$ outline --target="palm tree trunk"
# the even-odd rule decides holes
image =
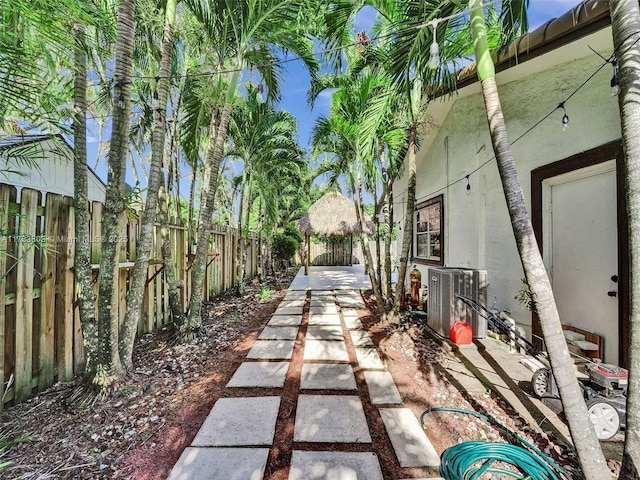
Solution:
[[[485,23],[481,0],[470,0],[469,5],[478,72],[486,109],[492,143],[516,242],[526,280],[532,291],[535,307],[541,323],[545,343],[562,402],[565,415],[584,475],[587,480],[601,480],[611,477],[586,407],[563,332],[551,286],[533,230],[513,158],[496,85],[494,67],[487,44]]]
[[[384,242],[385,249],[384,264],[384,268],[385,276],[384,280],[385,290],[385,313],[391,313],[393,307],[392,286],[391,278],[392,274],[391,249],[393,229],[393,182],[389,179],[387,182],[386,207],[384,210],[384,221],[385,225]]]
[[[112,388],[124,375],[118,352],[118,311],[114,296],[117,292],[116,281],[118,274],[118,259],[120,224],[124,211],[126,159],[130,126],[131,80],[135,31],[135,0],[121,0],[118,7],[117,38],[114,68],[114,101],[112,123],[112,132],[107,161],[109,171],[102,220],[102,254],[99,276],[98,311],[98,348],[96,354],[95,373],[92,379],[93,384],[105,392]]]
[[[142,310],[142,306],[148,271],[149,256],[151,251],[158,199],[158,191],[161,185],[163,174],[162,170],[166,132],[166,115],[170,78],[170,71],[173,53],[174,28],[176,9],[176,0],[168,0],[165,9],[165,19],[162,49],[162,55],[156,88],[157,104],[154,109],[154,126],[151,149],[152,153],[146,197],[145,208],[141,215],[139,236],[136,249],[136,259],[131,283],[127,297],[127,308],[125,318],[120,329],[120,355],[123,366],[129,370],[132,366],[132,355],[137,326]]]
[[[187,222],[187,228],[189,237],[188,242],[188,253],[192,253],[193,240],[195,237],[195,226],[193,221],[195,209],[195,203],[197,176],[197,163],[193,165],[191,182],[189,196],[188,217]]]
[[[169,215],[169,199],[164,187],[161,186],[159,192],[159,206],[161,222],[161,235],[162,245],[161,249],[164,269],[163,268],[164,279],[167,285],[170,306],[173,324],[178,327],[182,326],[185,320],[184,309],[179,293],[180,283],[177,276],[173,255],[173,249],[171,244],[170,231],[168,223]]]
[[[414,122],[411,127],[409,133],[408,145],[407,166],[408,176],[406,210],[404,222],[403,237],[401,250],[398,276],[394,301],[393,315],[394,321],[399,321],[400,310],[402,299],[403,289],[407,271],[409,253],[413,237],[414,223],[414,211],[416,195],[416,163],[417,141],[417,128]]]
[[[208,184],[203,192],[204,198],[200,210],[196,250],[191,280],[191,293],[187,318],[182,334],[183,340],[187,340],[200,329],[202,320],[201,315],[204,293],[204,283],[211,225],[211,216],[218,185],[220,167],[223,155],[223,147],[227,134],[227,130],[234,99],[237,82],[239,74],[235,72],[232,77],[227,98],[221,113],[219,126],[214,115],[211,122],[205,164],[210,171]]]
[[[173,247],[171,243],[169,223],[169,209],[172,190],[172,179],[169,174],[167,181],[166,189],[161,186],[158,193],[159,209],[161,221],[161,235],[162,245],[161,250],[164,268],[163,272],[168,291],[169,303],[173,324],[178,327],[182,326],[185,320],[184,307],[179,290],[183,283],[177,275]],[[178,224],[182,224],[180,196],[179,189],[179,172],[178,168],[179,158],[179,146],[176,141],[178,128],[177,113],[182,102],[181,92],[179,90],[176,105],[172,105],[174,113],[174,120],[167,134],[169,143],[165,157],[166,162],[170,165],[175,161],[174,176],[173,180],[176,186],[176,217]],[[190,244],[190,233],[187,229],[187,243]],[[185,77],[181,81],[181,87],[184,87]]]
[[[379,316],[382,318],[384,317],[384,305],[381,292],[379,280],[376,277],[376,273],[366,233],[366,222],[361,207],[363,203],[362,192],[362,188],[359,183],[354,196],[354,201],[356,209],[357,218],[361,228],[360,237],[361,244],[364,256],[365,256],[365,267],[371,281]]]
[[[393,302],[392,298],[391,279],[391,261],[390,250],[392,225],[390,225],[392,213],[392,204],[393,200],[392,193],[392,182],[389,177],[389,169],[387,165],[385,153],[383,149],[379,154],[382,177],[382,195],[379,203],[382,207],[383,213],[384,237],[383,235],[384,251],[384,261],[382,265],[382,271],[384,275],[379,272],[379,276],[384,303],[384,313],[385,311],[384,321],[388,321],[388,314],[390,313]],[[378,248],[379,266],[381,262],[380,256],[381,254],[380,248]],[[376,234],[379,238],[379,225]]]
[[[250,175],[245,171],[243,174],[243,179],[240,186],[240,210],[238,216],[238,231],[239,239],[236,246],[236,256],[238,260],[236,267],[236,295],[240,296],[244,294],[244,286],[243,282],[244,278],[246,259],[246,233],[248,230],[248,220],[245,224],[245,213],[248,208],[248,199],[250,195]]]
[[[75,69],[74,88],[74,102],[75,114],[73,126],[74,134],[74,195],[75,237],[80,240],[75,243],[74,270],[76,285],[76,292],[86,360],[85,371],[88,377],[94,376],[94,359],[97,347],[97,332],[95,302],[92,281],[89,222],[88,199],[86,129],[86,99],[87,81],[85,39],[85,30],[83,25],[75,23],[74,27],[76,40],[74,64]]]
[[[377,278],[381,280],[382,276],[381,246],[379,231],[379,218],[377,208],[381,202],[378,202],[377,193],[377,185],[378,184],[374,183],[373,193],[374,203],[374,211],[373,215],[375,243],[376,257],[376,273]],[[381,287],[381,293],[385,294],[384,293]],[[384,198],[384,191],[382,195]]]
[[[247,197],[244,211],[245,211],[244,231],[242,233],[242,249],[240,261],[242,270],[241,271],[241,276],[240,281],[242,284],[242,293],[244,293],[244,282],[247,277],[247,263],[249,243],[249,233],[250,217],[252,201],[252,189],[251,178],[249,175],[248,180],[248,186]]]
[[[620,478],[629,479],[640,479],[640,282],[640,238],[632,232],[640,232],[640,137],[637,133],[640,128],[640,95],[638,89],[640,85],[640,67],[637,60],[640,56],[640,45],[637,40],[640,29],[640,8],[636,0],[611,0],[610,6],[614,46],[620,69],[620,92],[618,98],[621,117],[623,147],[625,156],[625,172],[627,195],[627,207],[630,236],[630,303],[629,328],[630,332],[629,359],[630,370],[627,397],[625,443]]]

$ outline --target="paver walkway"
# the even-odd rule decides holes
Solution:
[[[412,411],[402,407],[402,399],[391,375],[386,369],[357,314],[357,308],[365,308],[359,293],[354,287],[361,289],[363,280],[348,270],[330,269],[326,279],[305,278],[291,287],[315,285],[315,290],[290,290],[227,385],[229,397],[218,400],[190,446],[185,450],[169,476],[169,480],[261,480],[267,475],[266,468],[270,454],[274,456],[276,429],[292,427],[293,450],[290,457],[288,480],[384,480],[379,458],[374,450],[360,392],[368,392],[367,404],[377,408],[401,467],[433,467],[439,465],[439,458]],[[282,392],[285,387],[298,388],[297,405],[290,406]],[[288,411],[292,421],[287,425],[278,424],[279,412]],[[302,356],[302,367],[292,374],[295,355]],[[358,378],[365,383],[366,388],[358,388]],[[333,291],[333,285],[346,289]]]

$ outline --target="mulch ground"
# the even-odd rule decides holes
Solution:
[[[81,387],[80,381],[56,385],[26,402],[0,412],[0,442],[29,434],[29,440],[0,451],[0,463],[9,460],[12,464],[0,470],[0,478],[165,480],[182,451],[190,444],[218,397],[243,394],[243,390],[225,389],[226,384],[243,359],[282,298],[295,273],[292,269],[277,278],[270,278],[265,285],[250,284],[241,299],[227,293],[206,306],[203,321],[204,335],[190,344],[174,345],[171,332],[163,331],[140,338],[135,349],[135,368],[112,398],[82,407],[73,401]],[[369,309],[361,309],[360,315],[401,392],[406,407],[411,408],[418,418],[429,407],[444,406],[475,410],[489,415],[537,446],[579,479],[575,456],[548,435],[536,432],[498,397],[489,392],[469,394],[458,389],[447,372],[447,364],[458,360],[429,335],[420,321],[407,316],[400,325],[381,325]],[[442,412],[427,415],[425,428],[438,453],[459,442],[469,440],[504,441],[504,433],[478,418]],[[288,380],[286,389],[277,392],[282,398],[274,443],[269,458],[265,476],[266,480],[286,480],[293,444],[293,424],[298,392],[296,383]],[[363,448],[377,452],[386,479],[415,478],[438,473],[427,469],[400,469],[376,408],[364,396],[363,401],[374,445]],[[294,362],[290,369],[291,381],[302,367]],[[260,300],[260,290],[273,292],[269,300]],[[363,446],[341,446],[340,450],[359,451]],[[296,449],[316,449],[314,445],[296,444]]]

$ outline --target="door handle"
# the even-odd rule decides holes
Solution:
[[[611,290],[613,291],[608,291],[607,294],[608,296],[613,297],[617,297],[617,291],[615,291]]]

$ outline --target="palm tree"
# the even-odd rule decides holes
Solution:
[[[637,133],[640,116],[638,93],[640,82],[640,70],[637,63],[640,53],[640,46],[638,42],[638,31],[640,31],[640,8],[637,2],[629,0],[612,0],[610,6],[615,55],[620,67],[620,92],[618,98],[621,116],[622,136],[626,167],[627,207],[630,232],[640,232],[640,180],[637,175],[640,170],[640,138]],[[629,365],[631,365],[627,395],[625,442],[620,478],[629,479],[640,479],[640,297],[640,281],[635,272],[640,272],[640,249],[637,236],[630,234],[630,259],[631,283],[630,328]]]
[[[174,28],[176,17],[176,0],[166,0],[164,15],[165,19],[163,33],[160,64],[153,96],[153,130],[151,148],[151,160],[147,185],[145,207],[140,220],[140,231],[136,248],[136,258],[131,282],[127,298],[127,309],[124,321],[120,328],[120,339],[119,343],[121,359],[125,368],[129,369],[132,365],[133,345],[137,329],[138,320],[141,314],[143,298],[148,274],[149,255],[151,251],[158,199],[159,190],[164,182],[162,169],[165,152],[166,124],[167,108],[169,93],[171,67],[174,48]]]
[[[396,128],[404,128],[404,145],[399,152],[406,153],[407,191],[407,205],[414,205],[416,196],[416,155],[428,101],[436,84],[440,90],[451,86],[458,60],[467,57],[470,50],[464,42],[456,40],[445,43],[441,49],[442,67],[435,70],[427,67],[427,59],[422,58],[418,53],[429,51],[429,45],[433,38],[433,31],[427,23],[439,16],[447,16],[457,7],[446,2],[424,2],[366,1],[339,0],[333,2],[324,20],[328,31],[333,33],[328,38],[328,47],[340,45],[347,36],[347,30],[360,10],[366,5],[375,8],[378,14],[371,31],[385,39],[378,42],[373,55],[366,59],[366,63],[376,65],[393,78],[390,88],[363,119],[365,129],[372,130],[386,120],[392,118]],[[414,211],[407,207],[404,221],[398,278],[401,283],[406,276],[409,254],[413,233]],[[403,288],[397,287],[392,305],[387,305],[387,320],[398,322]],[[455,20],[439,23],[437,38],[442,40],[449,29],[458,29]],[[394,222],[391,208],[385,208],[385,218],[387,242]],[[386,264],[390,265],[390,258],[385,258]]]
[[[89,223],[88,198],[87,161],[86,127],[87,63],[85,36],[85,27],[77,22],[74,26],[76,40],[74,66],[74,96],[75,116],[73,125],[74,135],[74,219],[76,238],[85,239],[90,238]],[[91,346],[96,345],[97,326],[96,322],[95,299],[92,283],[91,258],[91,247],[88,241],[76,242],[74,254],[74,273],[76,284],[76,291],[83,338],[83,342],[90,347],[85,349],[86,369],[90,373],[93,369],[93,350]]]
[[[275,110],[271,104],[260,99],[258,89],[251,85],[247,89],[246,97],[233,112],[230,128],[231,147],[227,154],[229,158],[242,159],[244,166],[240,181],[240,207],[238,226],[242,240],[238,245],[238,267],[236,285],[237,295],[243,294],[248,244],[249,217],[252,204],[258,196],[261,200],[263,209],[270,219],[276,215],[276,204],[275,187],[280,186],[281,172],[287,172],[287,178],[296,171],[301,173],[299,164],[302,157],[302,152],[296,141],[297,125],[295,118],[288,112]]]
[[[330,75],[324,77],[310,87],[309,98],[311,103],[324,88],[338,88],[333,92],[329,118],[322,117],[317,120],[312,133],[314,154],[333,154],[333,162],[325,162],[319,173],[333,172],[331,183],[335,185],[342,176],[346,177],[350,192],[353,196],[356,212],[361,228],[360,242],[365,256],[365,266],[373,287],[379,313],[384,316],[384,301],[382,295],[380,280],[374,267],[373,258],[366,237],[366,220],[363,210],[363,183],[367,180],[370,186],[376,180],[377,166],[370,152],[366,147],[369,141],[363,138],[363,131],[358,127],[363,121],[372,98],[379,93],[379,88],[383,86],[382,79],[374,74],[347,74],[343,76]]]
[[[590,419],[563,334],[560,320],[550,283],[535,236],[520,183],[518,179],[500,103],[493,64],[488,46],[482,0],[469,0],[469,8],[478,74],[485,103],[491,139],[512,225],[526,280],[532,292],[532,296],[541,324],[549,358],[559,390],[567,420],[585,478],[594,480],[607,478],[611,476]]]
[[[135,34],[135,0],[120,0],[118,8],[118,24],[114,69],[114,100],[111,138],[109,151],[107,155],[108,173],[105,204],[103,209],[102,228],[103,239],[99,278],[98,307],[98,333],[95,372],[92,376],[93,383],[102,390],[107,390],[124,375],[117,344],[119,323],[116,309],[112,308],[117,291],[114,287],[114,279],[118,272],[117,254],[119,247],[118,239],[120,222],[124,211],[124,185],[130,124],[129,120],[130,108],[131,79],[133,67],[133,42]]]
[[[274,46],[301,56],[313,73],[318,66],[312,54],[312,43],[296,25],[301,25],[299,19],[305,15],[304,4],[279,0],[249,0],[244,2],[214,2],[199,4],[189,3],[189,7],[202,25],[206,34],[214,45],[218,71],[217,80],[221,102],[214,107],[209,126],[209,138],[204,159],[205,171],[204,197],[201,203],[197,238],[198,242],[192,272],[192,290],[187,319],[183,334],[188,337],[200,329],[204,281],[211,221],[211,214],[219,180],[219,171],[223,155],[223,146],[227,139],[227,130],[240,76],[240,71],[252,65],[259,66],[260,74],[270,96],[277,98],[279,94],[277,80],[278,70],[275,66]]]

